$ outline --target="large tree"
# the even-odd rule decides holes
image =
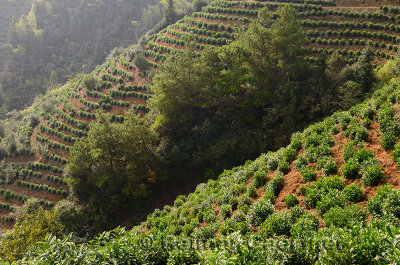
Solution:
[[[73,146],[70,153],[71,155],[66,168],[67,181],[72,187],[74,193],[80,202],[85,205],[95,213],[108,216],[129,205],[129,203],[138,198],[144,198],[147,194],[148,183],[156,181],[156,176],[154,173],[154,167],[157,163],[157,159],[153,148],[157,143],[157,136],[149,127],[146,121],[132,114],[126,116],[126,120],[123,124],[110,122],[106,116],[101,116],[100,121],[91,125],[90,131],[88,137],[84,138]]]

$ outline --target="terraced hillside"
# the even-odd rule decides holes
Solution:
[[[286,264],[368,264],[375,263],[386,264],[399,259],[397,243],[399,237],[400,169],[400,82],[397,76],[389,82],[383,82],[370,99],[348,111],[338,112],[298,133],[293,134],[290,144],[276,152],[269,152],[252,161],[248,161],[242,166],[223,172],[218,178],[199,185],[194,192],[186,196],[179,196],[172,205],[156,210],[140,225],[129,231],[120,228],[104,233],[95,240],[87,244],[76,246],[66,238],[62,240],[48,237],[46,241],[27,262],[41,262],[50,259],[57,262],[83,260],[91,264],[113,262],[122,263],[133,260],[139,264],[275,264],[279,262]]]
[[[29,125],[22,125],[24,135],[29,135],[30,150],[17,151],[16,155],[6,158],[7,167],[11,167],[12,176],[3,175],[0,185],[0,195],[2,223],[10,225],[13,221],[12,213],[15,208],[31,197],[39,198],[44,206],[50,207],[68,195],[68,186],[63,180],[63,169],[68,160],[70,147],[88,133],[90,123],[97,118],[97,110],[101,109],[107,113],[112,121],[123,122],[124,112],[131,109],[143,115],[148,111],[147,100],[151,95],[151,88],[148,74],[178,50],[194,45],[195,49],[200,53],[206,45],[223,46],[236,38],[238,28],[249,24],[257,15],[259,9],[266,6],[274,10],[287,3],[292,3],[297,10],[310,42],[310,60],[320,52],[325,51],[331,53],[335,50],[355,58],[365,46],[372,45],[376,54],[383,59],[391,58],[396,54],[400,40],[400,30],[399,19],[394,7],[383,6],[355,8],[336,6],[334,1],[329,0],[293,1],[215,1],[200,12],[195,12],[147,39],[143,45],[144,60],[139,60],[140,49],[133,47],[121,55],[96,69],[93,75],[98,81],[98,85],[93,85],[89,78],[78,78],[61,88],[48,94],[45,98],[56,98],[46,110],[42,110],[39,121]],[[343,161],[341,154],[346,142],[360,131],[363,141],[373,137],[371,145],[365,144],[366,150],[373,150],[374,159],[367,151],[368,161],[372,161],[371,170],[377,171],[380,167],[381,156],[387,157],[391,154],[383,151],[378,144],[380,137],[374,131],[380,124],[371,120],[371,126],[364,127],[358,119],[347,114],[331,118],[326,124],[317,125],[309,130],[310,140],[305,136],[304,150],[299,137],[296,147],[274,155],[270,163],[279,163],[277,172],[274,167],[265,175],[266,165],[261,165],[259,179],[251,177],[250,173],[240,179],[237,194],[247,194],[238,198],[243,206],[251,204],[264,195],[264,182],[273,178],[272,184],[283,188],[282,192],[274,191],[272,197],[277,197],[274,206],[280,209],[285,207],[284,200],[291,191],[298,194],[302,204],[306,203],[308,196],[306,190],[302,196],[298,192],[301,175],[312,179],[325,173],[332,174],[335,168],[341,173]],[[215,204],[213,210],[218,219],[220,212],[230,216],[233,210],[226,204]],[[308,167],[299,167],[297,171],[292,163],[298,152],[306,157],[300,160]],[[286,162],[278,162],[280,155],[287,156]],[[364,192],[374,193],[375,189],[366,188]],[[362,148],[354,147],[357,152],[364,152]],[[377,105],[370,108],[372,112],[376,111]],[[230,183],[235,178],[225,178]],[[254,164],[263,163],[264,158]],[[208,221],[201,219],[204,226]],[[149,228],[154,226],[148,221]],[[253,162],[247,166],[253,168]],[[345,183],[359,182],[352,180]],[[339,122],[341,129],[335,124]],[[288,174],[293,177],[284,178]],[[233,208],[236,203],[233,198]],[[332,136],[331,130],[336,131]]]

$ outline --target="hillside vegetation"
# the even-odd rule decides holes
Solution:
[[[391,74],[384,76],[390,78],[378,86],[371,98],[347,111],[338,112],[298,133],[293,134],[289,145],[275,152],[269,152],[252,161],[248,161],[243,165],[223,172],[218,178],[199,185],[194,192],[186,196],[179,196],[172,205],[156,210],[140,225],[129,231],[120,228],[103,234],[88,244],[74,245],[69,238],[60,239],[50,236],[24,259],[27,264],[45,264],[80,261],[90,264],[107,263],[113,261],[119,264],[127,264],[133,261],[140,264],[230,264],[269,264],[280,262],[287,264],[367,264],[371,263],[386,264],[398,261],[399,210],[400,200],[398,171],[400,146],[397,142],[400,128],[398,117],[399,113],[400,84],[397,70],[386,66]],[[385,74],[383,69],[378,76]]]
[[[252,262],[271,263],[276,261],[305,264],[391,262],[398,254],[394,238],[398,233],[398,171],[395,164],[399,163],[398,80],[399,9],[393,5],[351,9],[339,8],[330,0],[306,1],[216,1],[143,40],[140,45],[133,46],[97,68],[91,74],[79,76],[60,88],[52,90],[23,112],[14,114],[1,125],[0,164],[2,224],[10,227],[16,221],[15,229],[6,233],[0,243],[0,255],[7,260],[20,259],[28,248],[44,238],[46,230],[56,235],[74,233],[68,239],[57,239],[51,236],[26,256],[26,262],[33,264],[86,261],[95,264],[103,262],[177,264],[202,262],[208,264],[235,263],[248,264]],[[187,196],[179,196],[173,204],[149,215],[145,222],[128,232],[120,229],[106,233],[87,244],[77,245],[68,241],[85,240],[95,231],[114,226],[124,219],[139,221],[156,205],[164,205],[185,187],[209,180]],[[163,21],[175,21],[176,12],[168,0]],[[255,160],[219,174],[224,168],[231,168],[273,149]],[[38,220],[34,225],[43,228],[31,231],[28,220]],[[31,234],[30,242],[22,243],[23,234]],[[303,130],[307,125],[328,116],[324,120]],[[376,73],[373,67],[388,62]],[[67,197],[75,202],[78,208],[63,199]],[[200,248],[184,244],[194,241]],[[168,192],[170,196],[161,196],[159,191]],[[247,246],[247,239],[257,243]],[[227,246],[233,240],[235,245]]]

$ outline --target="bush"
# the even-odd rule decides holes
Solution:
[[[382,147],[384,150],[388,150],[393,149],[393,148],[395,145],[397,140],[397,136],[395,132],[392,130],[388,130],[388,131],[382,134],[380,143]]]
[[[326,176],[333,175],[337,173],[337,165],[335,161],[332,157],[324,157],[324,158],[319,160],[319,166],[322,168],[323,172]]]
[[[139,70],[142,71],[146,70],[148,67],[149,66],[147,61],[143,53],[139,53],[137,54],[136,54],[133,60],[134,63]]]
[[[344,196],[340,191],[334,189],[330,190],[329,190],[328,194],[322,196],[320,201],[317,202],[317,206],[316,207],[318,211],[321,215],[325,213],[330,209],[337,206],[342,207],[344,206],[345,202],[346,201]]]
[[[303,136],[301,133],[297,132],[298,133],[294,133],[291,138],[291,145],[293,149],[297,151],[301,150],[302,146]]]
[[[282,153],[282,156],[283,160],[287,162],[289,165],[294,160],[297,154],[296,150],[294,148],[290,147],[290,148],[288,147],[287,149],[286,147]]]
[[[274,177],[268,184],[266,187],[266,194],[269,190],[273,195],[273,196],[277,196],[283,187],[284,183],[284,176],[280,173],[278,172]]]
[[[314,170],[307,167],[302,167],[304,168],[301,168],[300,172],[302,176],[302,181],[306,183],[311,181],[315,181],[317,176],[317,174]]]
[[[256,188],[258,188],[262,186],[263,185],[264,185],[266,179],[266,175],[264,171],[262,170],[258,170],[254,175],[254,183]]]
[[[343,158],[345,162],[346,162],[352,158],[353,157],[354,157],[357,152],[353,142],[346,143],[343,151]]]
[[[306,213],[305,209],[298,205],[295,206],[290,209],[291,219],[294,224],[301,216],[302,216]]]
[[[399,168],[400,164],[400,144],[397,144],[397,146],[396,144],[392,153],[393,160],[397,165]]]
[[[287,208],[291,208],[299,204],[299,200],[294,194],[290,193],[286,196],[285,200],[285,204]]]
[[[356,184],[351,184],[344,188],[343,193],[346,199],[346,201],[357,203],[363,200],[364,196],[364,194],[360,186]]]
[[[366,221],[367,213],[362,207],[354,205],[350,205],[343,208],[337,206],[331,209],[323,215],[324,222],[327,227],[335,226],[343,228],[346,227],[352,227],[355,225],[362,223]]]
[[[374,215],[382,215],[383,211],[383,206],[388,195],[393,192],[393,189],[391,185],[388,184],[378,188],[376,193],[374,197],[367,202],[367,208],[370,213]]]
[[[307,166],[308,165],[308,161],[305,156],[300,156],[296,162],[295,167],[299,172],[300,170],[303,166]]]
[[[384,175],[382,171],[380,166],[376,164],[371,164],[373,165],[367,165],[364,167],[363,168],[363,174],[361,179],[362,183],[366,186],[375,186],[382,182]]]
[[[289,213],[287,212],[274,212],[272,215],[268,216],[268,217],[262,225],[261,229],[262,233],[268,236],[290,235],[291,227],[292,226],[291,217]]]
[[[269,215],[273,214],[275,209],[271,202],[265,199],[260,199],[251,206],[248,216],[249,223],[253,226],[260,226]]]
[[[288,162],[283,160],[281,160],[278,165],[278,171],[284,174],[284,175],[288,174],[290,170],[290,166]]]
[[[252,198],[256,197],[257,193],[257,191],[254,185],[251,185],[248,189],[248,195],[251,199]]]
[[[302,217],[300,217],[297,222],[292,227],[290,232],[292,236],[292,237],[297,238],[307,239],[312,238],[315,236],[318,226],[315,224],[314,220],[306,216]]]
[[[400,218],[400,193],[398,190],[394,190],[388,194],[387,195],[382,206],[383,212],[386,214],[392,215],[398,218]]]
[[[363,162],[373,159],[375,159],[375,157],[372,151],[370,150],[366,150],[363,148],[362,148],[355,154],[354,158],[361,164],[363,164]]]
[[[276,153],[268,152],[266,156],[266,164],[269,170],[274,170],[278,168],[279,160],[279,158],[277,154]]]
[[[359,172],[361,167],[359,163],[358,163],[356,159],[353,158],[349,160],[348,161],[347,163],[343,165],[342,170],[342,176],[348,179],[355,179],[359,177]]]
[[[222,218],[222,219],[226,220],[225,219],[229,218],[231,213],[232,209],[231,205],[226,204],[219,207],[219,213]]]
[[[206,242],[205,241],[207,240],[215,237],[217,231],[217,227],[214,225],[208,225],[210,226],[205,226],[198,228],[197,227],[194,231],[194,238],[200,241]]]

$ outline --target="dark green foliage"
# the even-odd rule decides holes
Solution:
[[[364,194],[360,186],[356,184],[350,184],[343,189],[343,193],[346,199],[346,201],[351,201],[349,202],[357,203],[364,199]]]
[[[292,237],[306,239],[315,236],[318,226],[319,225],[315,223],[313,219],[306,216],[299,218],[296,223],[292,225],[290,233],[291,233]]]
[[[377,189],[377,192],[374,197],[367,202],[367,208],[370,213],[376,215],[381,215],[384,213],[383,210],[383,205],[384,205],[387,198],[390,193],[395,192],[392,188],[392,186],[387,184]]]
[[[265,192],[266,194],[271,193],[272,196],[276,197],[280,192],[283,187],[284,183],[284,177],[281,173],[277,173],[273,178],[268,184],[265,188]]]
[[[305,196],[307,197],[304,202],[308,208],[315,208],[320,201],[324,199],[324,202],[320,204],[319,208],[324,211],[331,207],[333,202],[330,201],[331,199],[336,201],[341,204],[345,203],[345,199],[339,191],[342,191],[344,188],[344,182],[341,178],[334,176],[336,177],[325,177],[318,179],[316,183],[311,184],[308,188],[305,189]]]
[[[299,172],[303,166],[307,166],[308,165],[308,161],[305,156],[299,156],[298,159],[295,164],[295,167]]]
[[[142,71],[145,71],[148,67],[148,63],[143,53],[140,53],[136,54],[133,60],[133,62],[138,69]]]
[[[350,142],[346,144],[343,150],[343,158],[345,162],[346,162],[351,159],[355,155],[357,151],[355,147],[354,142]]]
[[[384,175],[380,166],[376,164],[371,164],[373,165],[369,165],[363,166],[363,172],[361,180],[364,185],[369,186],[375,186],[381,183]]]
[[[289,165],[295,158],[297,153],[295,149],[293,148],[286,148],[282,153],[282,157],[284,161],[286,161]]]
[[[25,12],[15,17],[13,21],[8,21],[1,24],[7,27],[11,24],[8,36],[1,35],[1,40],[10,45],[10,49],[2,49],[0,83],[8,100],[8,110],[18,109],[32,102],[36,96],[58,86],[59,83],[63,83],[70,77],[82,71],[86,74],[99,64],[104,62],[109,51],[113,50],[109,57],[113,57],[120,54],[123,48],[112,50],[117,46],[128,46],[137,41],[141,35],[145,33],[162,19],[159,2],[155,0],[146,1],[136,0],[128,2],[114,0],[98,1],[93,2],[86,0],[72,1],[47,0],[43,1],[26,3]],[[15,47],[14,51],[11,47]]]
[[[342,176],[348,179],[354,179],[359,177],[359,172],[361,167],[357,160],[353,158],[352,158],[348,160],[348,162],[343,165],[342,170]]]
[[[369,91],[369,84],[366,88],[364,79],[369,79],[373,74],[367,51],[359,61],[342,73],[345,63],[337,67],[335,60],[321,56],[319,64],[311,65],[304,59],[306,39],[292,6],[280,7],[276,17],[272,16],[267,7],[259,13],[258,23],[252,23],[244,33],[237,40],[222,47],[205,49],[200,55],[195,51],[189,50],[178,52],[168,61],[162,64],[153,81],[153,96],[151,103],[157,116],[155,126],[167,144],[163,145],[163,152],[171,155],[170,164],[174,167],[185,165],[203,170],[204,165],[217,171],[241,163],[245,157],[253,157],[266,149],[280,147],[289,140],[289,135],[307,122],[318,119],[336,110],[339,100],[337,96],[338,88],[347,81],[360,82],[363,92]],[[330,147],[335,143],[330,132],[338,125],[333,122],[321,132],[314,134],[319,144],[308,144],[305,138],[306,156],[311,163],[324,156],[332,154]],[[297,152],[303,145],[302,134],[297,134],[292,137],[291,145],[281,153],[279,169],[282,173],[286,174]],[[194,17],[214,18],[220,12],[249,12],[255,15],[255,10],[245,10],[234,8],[211,6],[212,14],[196,12]],[[200,25],[207,32],[206,27],[221,28],[221,24],[185,19],[185,24]],[[276,169],[276,159],[267,163],[270,169]]]
[[[322,215],[328,211],[333,207],[342,207],[345,205],[346,199],[344,195],[341,191],[334,189],[330,190],[329,190],[327,194],[323,194],[322,193],[321,198],[317,203],[316,208],[318,211],[320,215]]]
[[[126,207],[120,200],[131,200],[135,198],[142,198],[146,197],[147,191],[147,184],[149,181],[156,182],[157,176],[153,174],[154,170],[150,165],[156,165],[157,157],[154,152],[154,147],[157,143],[157,138],[154,132],[152,132],[146,124],[146,120],[140,119],[132,114],[126,116],[125,124],[114,123],[110,123],[105,116],[100,117],[101,122],[91,124],[91,129],[88,136],[71,148],[71,155],[66,168],[69,183],[73,188],[76,196],[78,200],[84,201],[86,206],[95,214],[110,215],[118,211],[119,207]]]
[[[286,196],[285,200],[285,204],[287,208],[291,208],[299,204],[299,200],[294,194],[290,193]]]
[[[285,175],[289,173],[290,169],[290,165],[287,161],[283,160],[281,160],[278,165],[278,171]]]
[[[380,143],[382,147],[386,150],[388,150],[393,149],[397,141],[397,136],[395,132],[391,130],[382,134]]]
[[[361,224],[366,221],[367,213],[362,207],[354,205],[346,206],[344,208],[338,207],[331,208],[330,210],[323,215],[324,222],[327,227],[335,226],[338,227],[353,227],[354,225]]]
[[[261,229],[262,233],[268,236],[290,235],[291,226],[292,226],[291,218],[290,213],[282,211],[280,212],[275,212],[271,215],[267,217],[267,218],[263,224]]]
[[[316,180],[317,174],[314,170],[305,166],[300,169],[300,172],[302,176],[302,181],[306,183],[307,182],[313,181]]]
[[[264,199],[260,199],[251,206],[248,216],[249,221],[252,226],[257,226],[261,225],[268,216],[274,213],[274,207],[268,200]]]
[[[318,165],[326,176],[333,175],[337,174],[337,166],[335,160],[331,157],[323,157],[322,159],[318,160]]]
[[[254,183],[256,188],[258,188],[262,186],[265,182],[266,178],[266,173],[264,171],[260,170],[258,170],[254,175]]]

